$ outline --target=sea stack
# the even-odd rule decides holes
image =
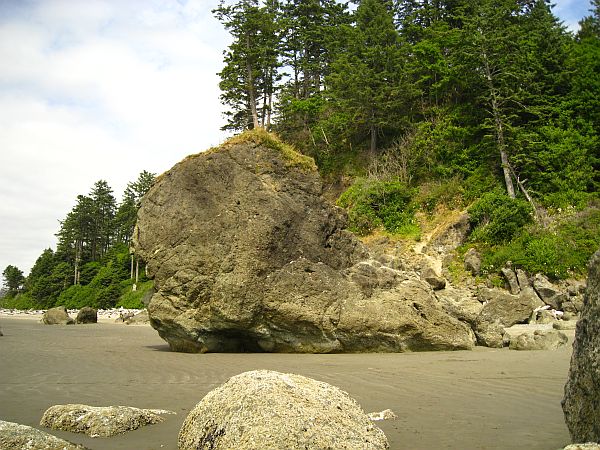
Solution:
[[[221,146],[185,159],[161,176],[142,200],[134,237],[135,252],[146,262],[148,275],[154,279],[156,291],[147,307],[151,324],[175,351],[195,352],[250,351],[287,352],[342,352],[470,349],[474,344],[474,336],[469,326],[446,314],[437,301],[430,286],[414,273],[401,272],[371,258],[367,250],[355,236],[345,230],[347,219],[344,210],[330,204],[322,196],[323,185],[313,160],[300,154],[265,131],[254,130],[233,138]]]

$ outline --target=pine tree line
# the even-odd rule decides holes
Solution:
[[[94,184],[88,195],[78,195],[75,206],[60,223],[60,229],[56,235],[58,240],[56,251],[49,248],[43,251],[34,264],[28,276],[24,277],[22,271],[10,264],[3,272],[7,289],[4,303],[23,308],[47,308],[60,304],[70,307],[92,306],[105,308],[115,306],[127,286],[131,290],[135,277],[134,264],[138,263],[130,252],[129,246],[132,236],[141,199],[154,182],[155,175],[143,170],[136,181],[128,183],[119,205],[107,181],[99,180]]]
[[[415,184],[424,180],[491,176],[501,181],[508,197],[524,196],[529,202],[558,207],[583,202],[598,186],[598,101],[599,3],[594,0],[592,15],[582,20],[580,33],[573,37],[552,13],[550,3],[544,0],[353,0],[354,6],[332,0],[223,0],[213,12],[234,38],[224,53],[224,69],[220,72],[223,103],[229,107],[225,129],[240,130],[261,126],[278,132],[281,136],[315,158],[323,173],[353,172],[383,155],[399,160],[405,179]]]

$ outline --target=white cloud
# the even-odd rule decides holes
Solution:
[[[227,34],[209,12],[219,2],[201,0],[185,2],[157,1],[138,2],[45,0],[28,4],[0,4],[0,137],[0,270],[12,263],[27,272],[44,248],[56,244],[53,236],[58,230],[59,222],[73,206],[78,194],[86,194],[97,179],[106,179],[118,198],[127,182],[134,180],[143,169],[161,173],[190,153],[201,151],[224,140],[219,128],[223,124],[216,72],[220,71],[222,50],[227,44]]]

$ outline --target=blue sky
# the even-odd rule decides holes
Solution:
[[[87,193],[95,181],[105,178],[119,199],[127,182],[133,181],[143,169],[160,174],[189,154],[198,152],[224,141],[225,135],[218,130],[223,123],[216,72],[222,67],[222,52],[228,43],[228,36],[210,12],[218,4],[218,0],[0,0],[0,168],[0,272],[10,263],[27,273],[44,248],[55,247],[59,223],[73,207],[77,195]],[[554,12],[574,31],[579,19],[588,13],[588,0],[558,0]]]

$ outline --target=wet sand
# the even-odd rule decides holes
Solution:
[[[0,419],[41,428],[38,423],[45,409],[55,404],[80,403],[98,406],[121,405],[172,410],[177,416],[165,416],[165,422],[111,438],[89,438],[84,435],[47,430],[58,436],[94,449],[176,449],[178,431],[186,415],[206,393],[232,376],[248,370],[265,369],[297,373],[331,383],[345,390],[359,402],[366,412],[391,409],[399,416],[396,420],[377,422],[387,436],[392,449],[558,449],[568,444],[569,437],[560,405],[568,370],[573,332],[567,347],[554,351],[521,352],[499,349],[478,348],[474,351],[383,354],[304,355],[292,354],[174,354],[151,327],[107,323],[71,326],[46,326],[31,320],[0,317],[0,327],[5,335],[0,338]]]

